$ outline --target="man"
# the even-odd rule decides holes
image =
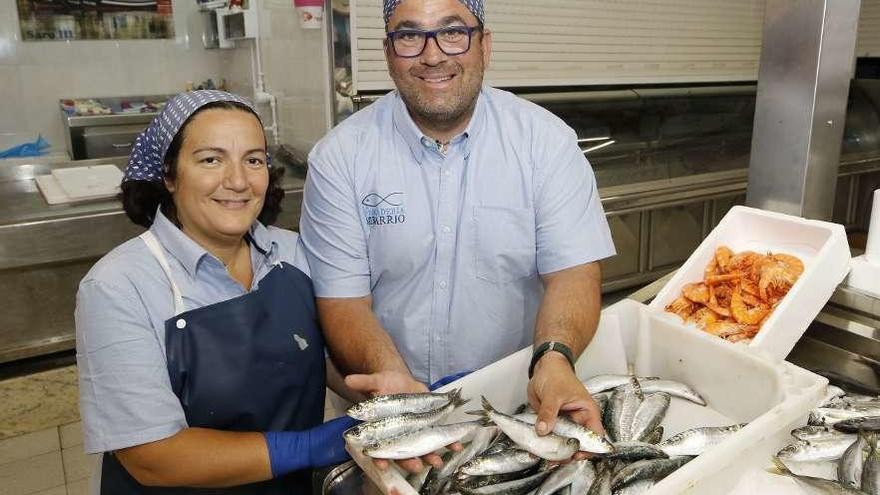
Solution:
[[[594,402],[578,380],[571,363],[588,344],[596,328],[600,305],[600,260],[615,253],[591,169],[577,145],[575,133],[551,113],[509,93],[482,86],[483,74],[490,57],[492,34],[483,26],[482,0],[385,0],[385,57],[397,89],[343,122],[318,143],[310,155],[301,226],[318,299],[317,306],[331,355],[346,374],[348,386],[371,394],[425,390],[425,384],[449,374],[476,369],[533,343],[536,353],[528,389],[529,400],[539,413],[538,433],[549,433],[561,409],[575,420],[601,432],[601,421]]]

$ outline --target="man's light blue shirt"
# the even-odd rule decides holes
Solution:
[[[398,93],[392,92],[338,125],[310,153],[301,224],[301,233],[318,297],[357,297],[372,295],[373,309],[384,329],[389,333],[416,378],[427,383],[459,371],[477,369],[532,343],[536,316],[543,293],[540,275],[603,259],[615,253],[591,168],[577,144],[575,132],[551,113],[506,91],[483,87],[468,127],[443,150],[417,128]]]
[[[141,238],[134,238],[122,244],[100,259],[80,283],[75,313],[78,374],[85,449],[87,453],[106,452],[167,438],[187,426],[182,406],[171,388],[165,351],[165,321],[174,316],[174,303],[170,281]],[[247,294],[248,290],[234,280],[220,260],[206,251],[159,212],[150,229],[165,251],[172,275],[182,294],[185,311],[200,308]],[[296,233],[255,223],[250,231],[251,258],[253,270],[252,290],[258,289],[260,282],[278,262],[285,262],[308,274],[308,266]]]

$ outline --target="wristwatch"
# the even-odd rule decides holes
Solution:
[[[565,356],[574,371],[575,368],[574,359],[571,349],[566,345],[557,341],[548,341],[541,344],[534,350],[530,365],[529,364],[528,375],[529,379],[533,377],[534,368],[539,359],[546,353],[552,351],[558,352]]]

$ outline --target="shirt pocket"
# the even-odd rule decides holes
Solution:
[[[491,282],[501,284],[510,283],[528,277],[534,276],[537,272],[534,210],[530,208],[484,207],[474,207],[475,242],[475,273],[478,278]]]

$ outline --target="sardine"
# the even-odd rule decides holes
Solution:
[[[719,427],[702,427],[686,430],[670,437],[658,445],[668,456],[693,455],[700,455],[707,449],[722,442],[731,435],[743,428],[746,424],[738,424],[734,425]]]
[[[590,394],[593,395],[630,383],[631,375],[621,374],[601,374],[582,381],[583,384]],[[660,380],[660,377],[638,377],[639,382],[644,382],[656,380]]]
[[[838,461],[837,470],[838,481],[844,485],[854,488],[861,488],[862,473],[865,461],[870,453],[870,447],[867,438],[864,434],[858,434],[856,440],[844,453]]]
[[[572,495],[585,495],[596,479],[596,470],[594,465],[588,460],[575,462],[585,462],[589,464],[589,468],[585,465],[583,471],[576,473],[572,480],[570,487]]]
[[[410,474],[406,479],[409,484],[416,490],[420,490],[426,481],[426,480],[430,473],[435,468],[428,468],[416,473]],[[447,453],[443,457],[444,463],[451,455],[451,453]]]
[[[836,430],[831,426],[822,426],[808,425],[791,430],[791,435],[798,440],[802,440],[809,441],[827,439],[834,436],[847,435],[844,433]]]
[[[644,394],[662,392],[696,403],[696,404],[705,406],[707,404],[705,400],[696,390],[685,384],[677,381],[660,379],[661,380],[653,380],[642,383],[641,389]]]
[[[372,458],[400,460],[423,456],[462,439],[482,426],[476,421],[438,426],[432,426],[410,433],[368,445],[363,450],[364,454]]]
[[[694,456],[685,455],[681,456],[671,457],[668,459],[647,459],[635,462],[628,465],[616,473],[611,481],[611,490],[618,490],[629,484],[643,479],[659,480],[663,479],[670,473],[683,466],[689,462]]]
[[[468,413],[481,415],[485,419],[495,424],[520,447],[544,459],[558,461],[569,459],[579,449],[579,442],[576,438],[564,437],[554,433],[550,433],[544,436],[539,436],[535,430],[534,426],[497,411],[493,408],[487,399],[482,397],[483,411],[473,411]]]
[[[566,486],[574,483],[575,479],[595,479],[595,470],[590,460],[587,459],[568,463],[555,470],[551,475],[547,477],[537,490],[535,495],[552,495],[558,490]]]
[[[579,442],[579,451],[595,453],[607,453],[613,450],[612,445],[604,438],[595,432],[579,424],[564,416],[558,416],[552,432],[565,437],[576,438]],[[537,414],[531,413],[524,413],[513,416],[516,419],[534,425],[537,420]]]
[[[834,439],[815,441],[809,441],[799,440],[782,448],[777,454],[777,457],[784,461],[811,462],[815,462],[833,460],[839,459],[850,446],[855,442],[856,438],[840,437]]]
[[[612,480],[612,490],[617,490],[625,486],[640,480],[648,479],[655,480],[659,480],[671,473],[691,460],[695,456],[675,456],[668,459],[660,459],[640,460],[628,465],[615,474]]]
[[[642,441],[652,434],[654,430],[663,420],[670,404],[671,396],[664,392],[660,392],[644,396],[646,397],[639,406],[632,423],[631,432],[631,440],[636,441]]]
[[[465,463],[471,460],[478,454],[483,451],[498,433],[498,427],[484,427],[477,431],[472,439],[461,451],[453,452],[450,457],[444,460],[444,464],[440,469],[432,468],[423,485],[420,490],[420,495],[435,495],[441,491],[451,479],[456,470]]]
[[[612,495],[611,483],[614,473],[610,466],[606,464],[597,469],[596,478],[586,495]]]
[[[541,458],[527,451],[518,449],[510,449],[500,452],[487,455],[485,454],[478,456],[462,465],[459,471],[462,474],[470,476],[483,476],[515,472],[530,468],[537,465],[541,462]]]
[[[612,440],[616,442],[627,441],[631,440],[632,424],[636,413],[644,398],[638,380],[632,377],[629,384],[615,388],[609,402],[607,412],[609,424],[608,433]]]
[[[880,408],[868,407],[870,408],[859,407],[855,404],[847,404],[843,407],[822,407],[813,409],[810,413],[808,423],[811,425],[832,425],[845,420],[874,416],[880,416]]]
[[[485,455],[492,454],[516,448],[516,443],[508,437],[502,431],[490,444],[487,448],[482,454]]]
[[[866,438],[869,448],[869,453],[864,462],[861,478],[861,491],[871,495],[876,495],[880,494],[880,449],[878,449],[878,434],[869,434]]]
[[[846,433],[856,433],[861,430],[866,431],[880,431],[880,416],[865,416],[840,421],[833,424],[834,429]]]
[[[668,458],[667,454],[657,446],[649,443],[641,442],[618,442],[614,444],[614,451],[603,456],[604,459],[617,459],[630,462],[645,459]]]
[[[345,431],[344,436],[346,440],[360,446],[374,443],[418,430],[437,423],[460,406],[468,402],[456,393],[448,403],[435,410],[422,413],[406,413],[396,416],[392,416],[369,422],[359,424]]]
[[[835,481],[815,477],[799,475],[791,472],[783,462],[774,456],[773,461],[776,468],[767,470],[773,474],[788,476],[804,489],[810,493],[818,493],[830,495],[865,495],[863,492],[852,488],[846,487]]]
[[[438,409],[444,406],[455,398],[460,397],[461,389],[457,389],[444,393],[404,393],[379,396],[353,405],[347,410],[347,415],[355,419],[366,421],[375,421],[387,417],[400,415],[406,413],[423,413]]]
[[[524,495],[539,487],[547,477],[551,474],[553,470],[548,470],[539,472],[528,477],[475,488],[470,488],[466,486],[457,485],[456,488],[464,495]]]

